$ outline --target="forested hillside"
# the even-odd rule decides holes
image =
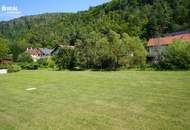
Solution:
[[[99,33],[106,34],[110,30],[114,31],[121,34],[125,32],[133,36],[138,36],[144,38],[152,37],[158,34],[162,34],[167,32],[171,32],[185,30],[190,28],[190,0],[112,0],[111,2],[95,7],[90,8],[88,11],[80,12],[73,14],[60,13],[46,14],[31,16],[23,17],[6,22],[0,22],[0,31],[1,35],[11,41],[17,42],[21,42],[24,44],[29,44],[32,46],[37,46],[50,47],[57,43],[74,44],[79,39],[88,38],[84,36],[92,31],[101,32]]]

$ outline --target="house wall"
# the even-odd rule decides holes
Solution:
[[[31,56],[34,62],[37,62],[38,59],[40,59],[40,56],[32,55]]]
[[[3,59],[5,60],[1,60],[0,63],[1,64],[11,64],[11,60],[7,59]]]
[[[148,56],[155,57],[156,56],[158,52],[158,48],[159,48],[158,46],[151,46],[149,47],[148,48]],[[160,52],[161,54],[166,46],[160,46],[160,47]]]

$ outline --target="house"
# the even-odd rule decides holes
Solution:
[[[171,33],[164,36],[166,37],[156,38],[150,38],[147,45],[148,55],[148,61],[153,61],[160,56],[164,48],[165,47],[172,43],[173,41],[178,40],[186,41],[190,41],[190,33],[189,31],[185,31],[183,32],[179,32]]]
[[[0,64],[11,64],[12,62],[12,55],[7,55],[6,57],[0,60]]]
[[[57,55],[58,55],[58,54],[62,48],[66,48],[75,49],[75,46],[67,45],[56,45],[56,47],[52,50],[51,55],[55,55],[53,56]]]
[[[30,54],[34,62],[35,61],[36,62],[39,58],[40,60],[41,55],[41,51],[39,49],[35,48],[30,47],[32,48],[27,48],[26,51],[26,53]]]
[[[12,59],[10,58],[5,58],[1,60],[0,59],[0,64],[11,64],[12,63]]]
[[[12,62],[10,58],[6,58],[2,60],[0,60],[0,64],[11,64]]]
[[[35,60],[35,63],[38,59],[43,58],[49,56],[51,56],[52,49],[44,48],[28,48],[27,47],[26,52],[30,54],[34,62]]]
[[[53,49],[43,48],[39,48],[39,49],[41,52],[41,57],[47,56],[51,56],[51,51],[52,53]]]

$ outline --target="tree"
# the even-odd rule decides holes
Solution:
[[[80,44],[79,44],[77,49],[78,51],[79,58],[78,58],[80,62],[81,67],[89,68],[93,68],[95,63],[96,58],[97,54],[96,56],[97,51],[96,48],[97,41],[101,38],[101,34],[94,31],[88,34],[83,34],[82,39],[82,40],[83,41],[78,40],[78,42],[80,41]]]
[[[176,41],[175,41],[171,44],[169,45],[163,50],[162,59],[160,63],[161,68],[164,69],[171,69],[169,70],[181,69],[183,70],[190,69],[190,42],[186,42],[178,40]]]
[[[30,63],[34,61],[33,60],[30,54],[25,52],[21,54],[18,56],[18,61],[21,62],[26,62]]]
[[[115,70],[117,68],[119,64],[118,63],[120,56],[120,52],[122,45],[121,38],[120,34],[117,33],[111,30],[108,35],[109,43],[110,54],[112,57],[112,58],[114,61],[112,65],[112,66]]]
[[[137,37],[131,37],[125,33],[122,36],[122,45],[120,53],[121,57],[119,63],[120,61],[120,65],[127,67],[133,67],[139,65],[145,64],[146,63],[146,59],[147,53],[142,40],[141,40]]]
[[[151,37],[161,35],[164,33],[166,33],[185,30],[190,28],[190,16],[189,14],[190,0],[113,0],[111,1],[99,6],[90,8],[89,10],[76,13],[61,13],[45,14],[32,16],[22,17],[18,19],[5,22],[0,22],[0,33],[5,37],[11,41],[20,42],[19,40],[23,38],[26,39],[26,43],[30,43],[30,46],[37,47],[53,47],[56,43],[73,44],[76,42],[76,39],[80,39],[82,34],[86,35],[93,31],[102,33],[103,35],[108,33],[110,29],[120,34],[127,33],[131,36],[137,36],[143,39],[147,39]]]
[[[107,37],[105,37],[101,38],[101,39],[97,41],[96,48],[97,52],[96,55],[97,53],[96,57],[95,66],[97,68],[103,69],[107,69],[112,68],[112,66],[114,63],[114,61],[112,56],[110,52],[110,47],[109,49],[110,44]]]
[[[9,51],[9,48],[8,48],[6,40],[5,40],[1,38],[0,39],[0,60],[1,60],[7,56]]]
[[[29,48],[29,45],[24,41],[26,40],[21,40],[17,42],[14,42],[14,41],[9,44],[10,51],[13,56],[13,61],[17,61],[18,60],[18,56],[25,51],[28,46]]]
[[[77,63],[75,49],[68,46],[66,46],[61,49],[60,50],[58,54],[55,58],[55,62],[56,64],[59,69],[59,70],[68,69],[72,69],[70,70],[74,69],[75,66],[76,68]]]
[[[157,35],[155,36],[159,37],[169,29],[169,26],[171,22],[172,18],[172,10],[167,1],[160,0],[156,0],[153,4],[152,9],[149,11],[153,12],[151,13],[150,14],[149,24],[151,24],[151,28],[154,34],[151,35]]]
[[[143,42],[137,37],[131,37],[127,34],[125,33],[121,36],[115,32],[111,30],[107,37],[103,37],[99,40],[97,41],[96,48],[97,51],[96,62],[97,67],[103,69],[110,69],[115,70],[120,67],[122,66],[125,67],[133,67],[139,65],[145,64],[146,60],[146,51],[144,47]]]
[[[160,38],[162,34],[166,32],[166,31],[169,27],[172,17],[172,11],[170,7],[167,2],[167,1],[160,0],[156,0],[153,4],[152,10],[153,14],[151,15],[150,22],[152,24],[152,28],[154,31],[154,33],[158,39],[157,40],[157,53],[156,60],[159,61],[160,61],[161,55]]]

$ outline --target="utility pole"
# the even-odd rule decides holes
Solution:
[[[157,37],[157,41],[156,52],[157,50],[156,58],[156,62],[159,62],[161,59],[161,50],[160,41],[161,39],[160,32],[158,32]]]

